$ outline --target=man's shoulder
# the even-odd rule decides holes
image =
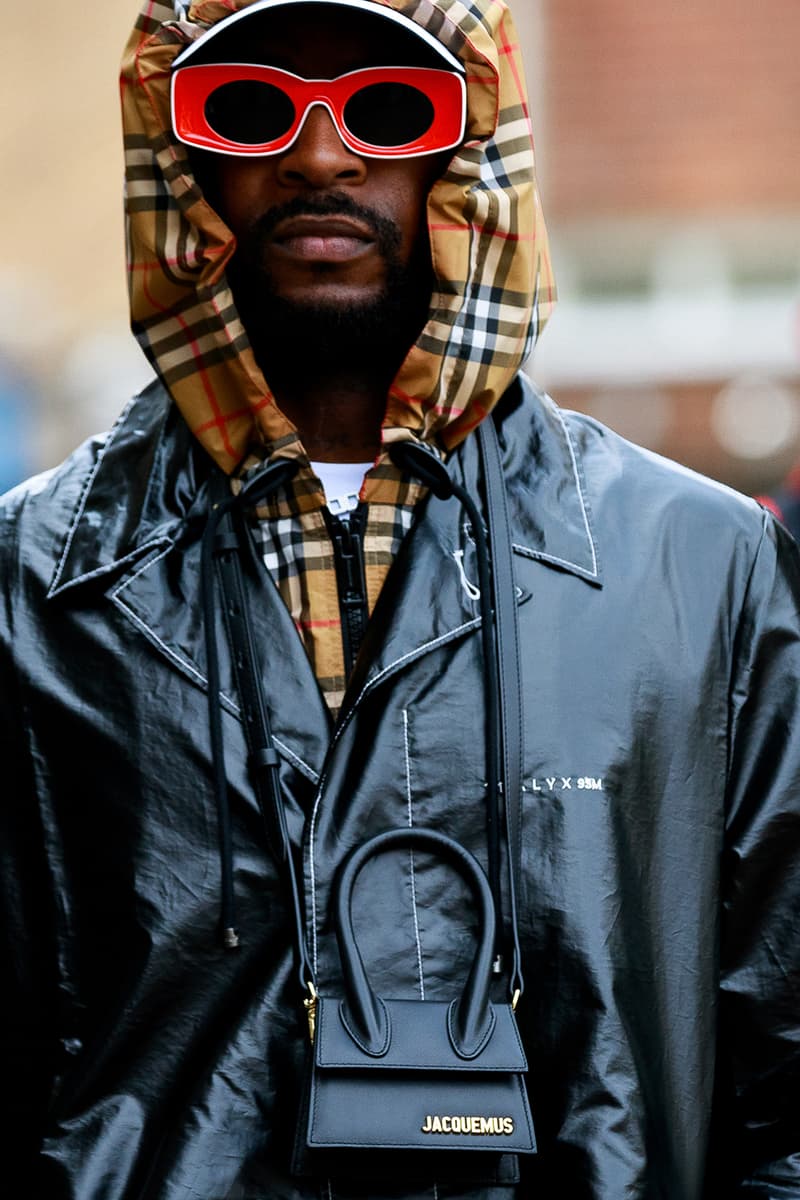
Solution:
[[[764,509],[758,502],[729,486],[632,442],[586,414],[558,407],[548,396],[537,391],[536,399],[547,419],[560,425],[575,457],[576,467],[583,479],[588,500],[597,507],[618,506],[643,523],[653,520],[720,522],[729,533],[736,528],[759,536],[764,522]]]
[[[128,403],[110,430],[88,438],[57,466],[30,477],[0,497],[0,573],[6,582],[20,565],[38,563],[43,568],[62,554],[71,529],[103,467],[108,468],[108,457],[114,458],[113,468],[106,470],[108,486],[117,490],[119,505],[123,505],[132,485],[132,474],[137,462],[149,457],[163,425],[164,395],[158,386],[147,389]],[[148,443],[149,454],[143,450],[143,443]]]
[[[591,582],[611,574],[627,578],[633,563],[668,563],[685,578],[697,573],[700,562],[724,580],[733,564],[745,579],[765,539],[780,544],[784,538],[773,517],[753,499],[651,451],[634,444],[587,415],[563,409],[524,378],[510,394],[498,416],[504,448],[507,484],[521,544],[528,547],[529,556],[566,561]]]
[[[58,466],[34,475],[0,496],[0,554],[7,564],[9,554],[28,549],[68,526],[73,513],[101,456],[109,435],[105,433],[88,438]]]
[[[31,477],[0,497],[0,645],[14,655],[19,644],[19,626],[30,617],[37,621],[42,612],[56,565],[67,543],[72,515],[102,450],[103,439],[96,437],[86,441],[59,466]]]

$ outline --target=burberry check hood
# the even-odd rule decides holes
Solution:
[[[289,492],[259,510],[264,555],[309,653],[324,694],[335,712],[345,687],[335,572],[322,510],[326,499],[293,426],[280,410],[256,362],[225,274],[236,246],[235,237],[204,198],[192,174],[188,151],[172,134],[169,110],[169,69],[177,54],[211,25],[248,6],[251,0],[195,0],[181,20],[171,5],[146,0],[124,55],[121,84],[125,143],[129,286],[133,330],[195,436],[226,473],[235,474],[275,455],[297,458],[302,466]],[[528,356],[551,311],[555,295],[547,239],[535,176],[531,124],[518,40],[510,12],[502,0],[384,0],[436,36],[465,66],[468,86],[467,139],[429,195],[428,222],[435,280],[428,321],[390,388],[383,425],[383,448],[363,484],[360,499],[368,505],[364,542],[368,604],[371,612],[421,491],[402,479],[388,458],[388,446],[397,439],[418,438],[449,452],[495,407]]]

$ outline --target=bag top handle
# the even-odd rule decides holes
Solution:
[[[492,893],[484,871],[473,855],[457,842],[442,833],[424,829],[400,828],[379,834],[355,849],[346,860],[336,880],[333,902],[344,983],[344,1014],[348,1026],[366,1052],[377,1056],[386,1052],[390,1035],[384,1006],[371,987],[354,934],[352,920],[352,893],[359,874],[369,860],[391,850],[407,848],[427,850],[445,859],[454,866],[470,886],[478,905],[479,927],[478,945],[462,995],[454,1003],[451,1027],[454,1049],[462,1058],[472,1058],[485,1045],[493,1020],[489,999],[489,991],[495,932],[495,917]]]

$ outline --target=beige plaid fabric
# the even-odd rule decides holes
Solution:
[[[395,439],[420,438],[451,450],[491,411],[530,352],[552,308],[555,294],[546,233],[535,178],[531,126],[518,41],[510,13],[503,0],[374,0],[399,11],[436,35],[466,66],[468,86],[467,140],[429,196],[428,219],[436,284],[427,324],[389,391],[383,430],[384,448]],[[129,286],[133,331],[198,439],[226,472],[233,474],[255,461],[278,454],[301,459],[302,467],[281,515],[293,514],[308,564],[325,562],[325,532],[319,513],[325,498],[293,426],[280,411],[254,357],[227,282],[226,267],[235,249],[235,237],[205,200],[192,175],[187,152],[170,131],[169,69],[178,52],[210,25],[249,5],[253,0],[193,0],[183,21],[165,0],[145,0],[123,58],[121,88],[125,140]],[[303,569],[301,552],[298,578],[287,601],[298,627],[311,629],[303,636],[325,692],[332,700],[341,652],[330,569]],[[360,499],[385,511],[414,502],[419,492],[404,486],[384,449],[364,483]],[[394,553],[384,531],[398,521],[370,518],[365,548],[370,562],[370,600],[373,604]]]
[[[274,498],[256,512],[257,522],[254,532],[266,565],[284,600],[311,661],[322,693],[333,716],[337,716],[347,689],[338,591],[333,549],[320,504],[307,507],[302,498],[310,492],[316,496],[321,485],[310,469],[303,483]],[[392,468],[392,477],[387,483],[393,499],[388,503],[372,500],[367,506],[367,521],[363,532],[364,566],[368,608],[371,613],[401,542],[412,523],[415,504],[424,492],[418,485],[408,482],[398,484]],[[259,469],[262,456],[254,454],[246,461],[245,473],[249,475]],[[377,467],[369,475],[380,475],[382,468]]]

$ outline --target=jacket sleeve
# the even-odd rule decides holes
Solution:
[[[765,512],[762,538],[752,571],[737,636],[736,665],[732,679],[730,745],[725,852],[722,865],[723,889],[719,1069],[725,1100],[724,1129],[717,1119],[723,1154],[729,1165],[734,1161],[739,1192],[744,1198],[800,1198],[800,554],[786,531]]]
[[[2,966],[0,997],[0,1169],[8,1196],[33,1196],[35,1166],[52,1079],[56,1033],[54,1011],[55,979],[53,923],[50,917],[43,837],[31,772],[23,711],[14,663],[14,615],[20,602],[7,554],[9,526],[0,524],[0,757],[3,779],[0,788],[0,962]]]

